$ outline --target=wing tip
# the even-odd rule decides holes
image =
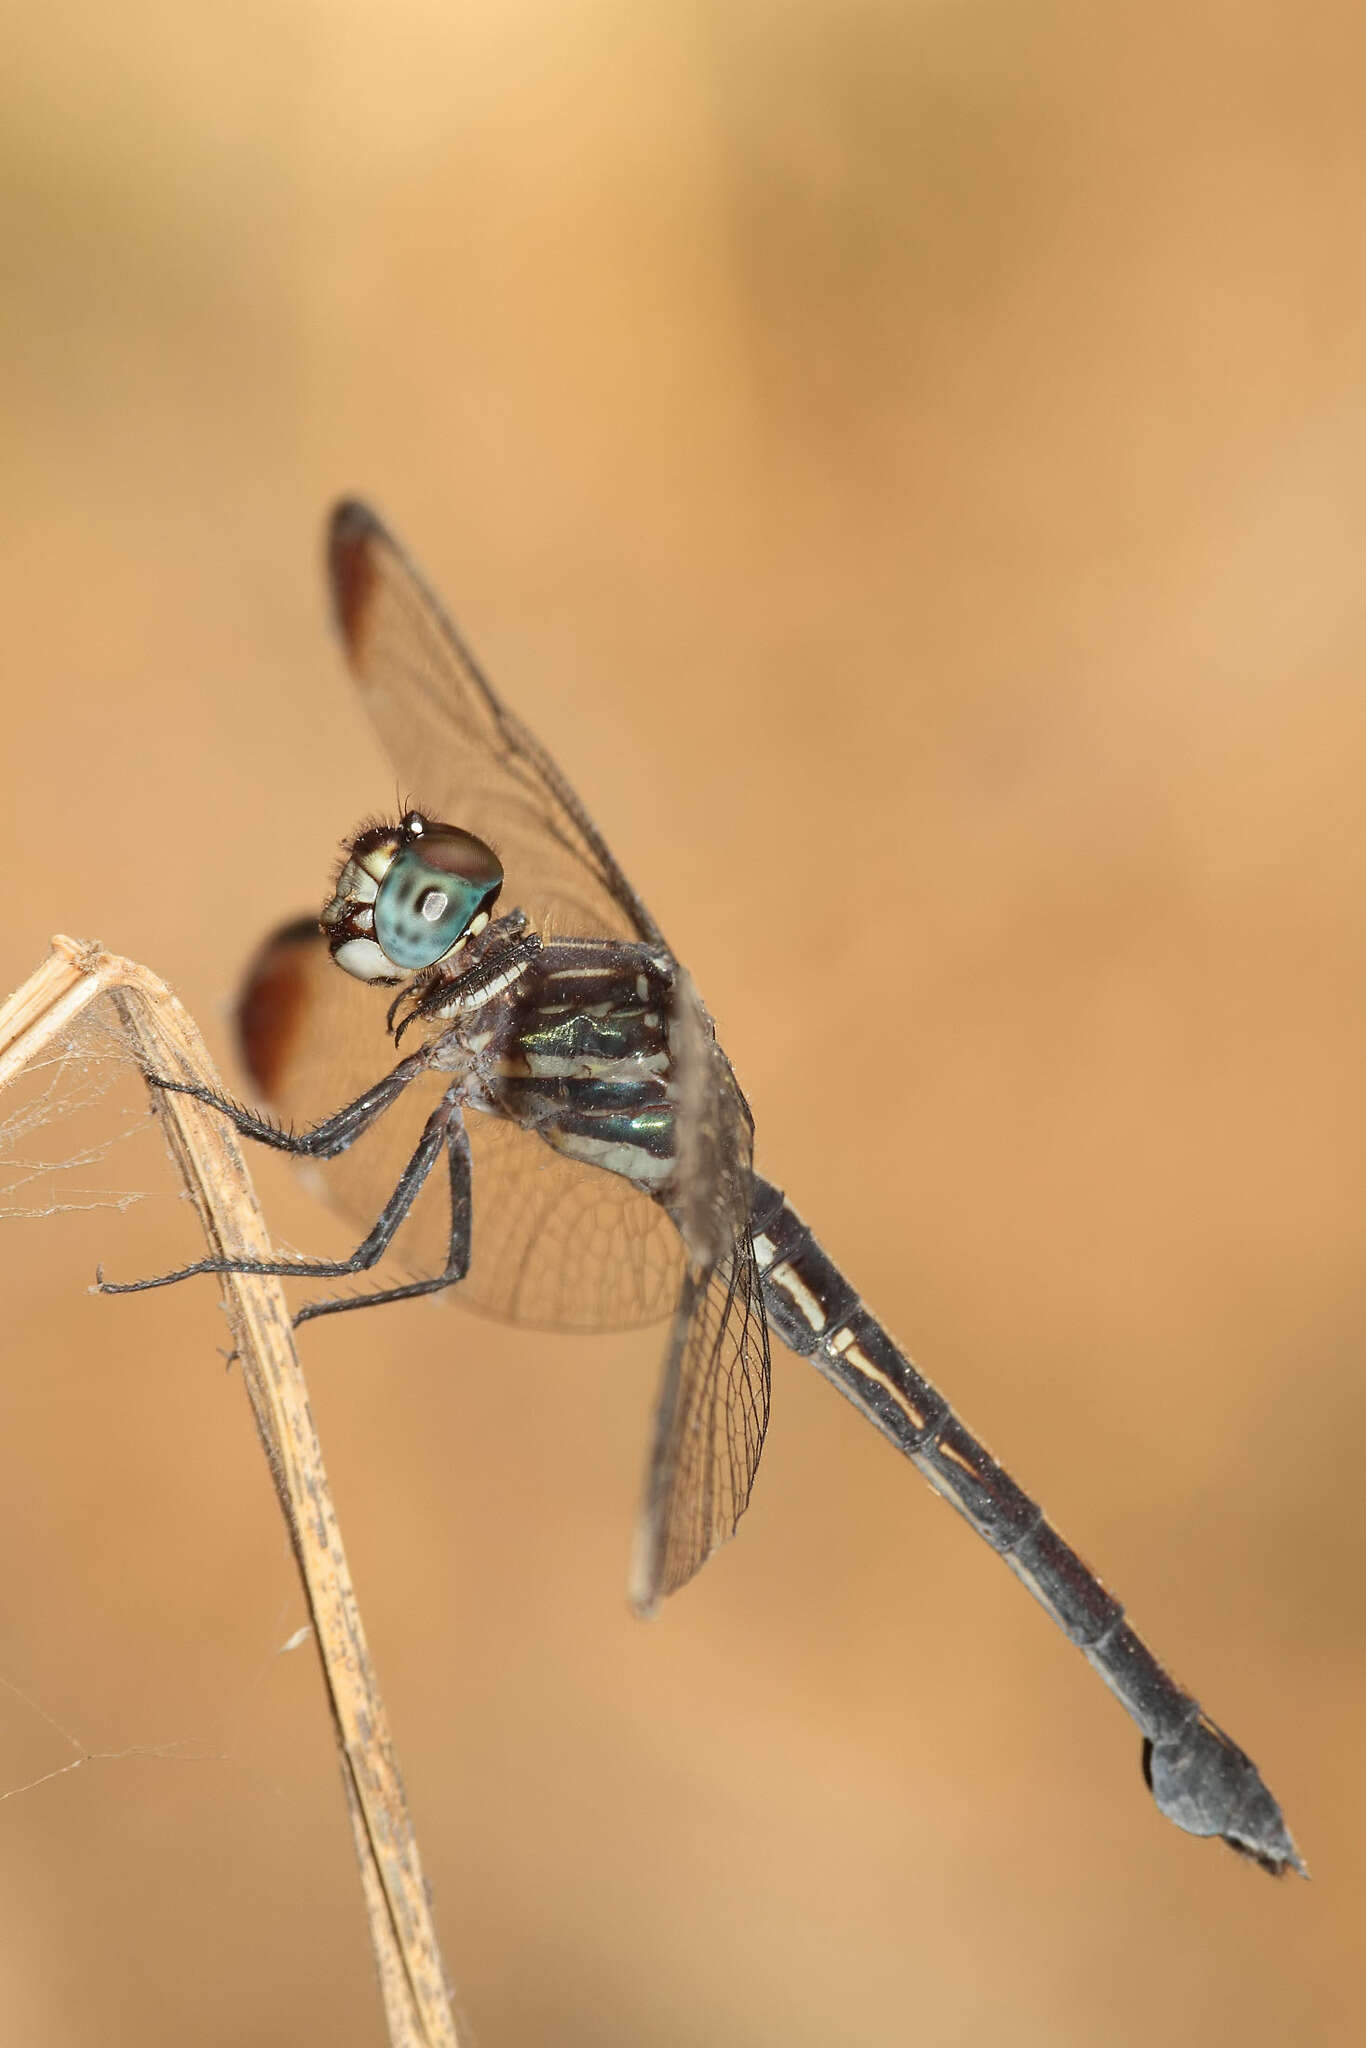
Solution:
[[[349,651],[355,649],[362,639],[375,581],[374,551],[377,544],[388,541],[387,529],[368,505],[358,498],[343,498],[334,506],[328,522],[326,548],[327,571],[335,621]]]
[[[647,1505],[638,1519],[634,1536],[628,1583],[628,1598],[632,1611],[638,1619],[650,1620],[658,1613],[664,1596],[661,1580],[658,1538],[655,1517]]]
[[[249,965],[236,1003],[235,1022],[240,1057],[258,1093],[270,1102],[277,1098],[296,1049],[307,993],[307,977],[322,941],[317,917],[302,916],[278,928],[262,944]]]

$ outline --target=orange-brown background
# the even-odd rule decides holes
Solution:
[[[481,2044],[1344,2042],[1361,2036],[1366,1669],[1361,1487],[1366,1301],[1361,1167],[1366,619],[1366,159],[1360,10],[1344,5],[1057,6],[322,4],[29,10],[3,67],[3,231],[15,264],[4,330],[3,976],[12,986],[57,928],[97,935],[167,974],[229,1057],[224,1004],[259,931],[319,897],[336,839],[394,792],[327,641],[315,555],[323,507],[342,488],[371,493],[418,552],[505,690],[561,756],[703,987],[757,1111],[762,1156],[877,1305],[1268,1773],[1316,1874],[1282,1886],[1160,1822],[1140,1785],[1134,1731],[1005,1572],[815,1376],[780,1356],[768,1457],[742,1537],[648,1630],[627,1617],[623,1579],[659,1345],[527,1337],[422,1305],[309,1332],[306,1362],[462,2007]],[[277,1518],[209,1285],[118,1303],[86,1295],[93,1264],[149,1272],[190,1249],[154,1142],[116,1157],[112,1177],[157,1199],[4,1231],[0,1717],[0,2034],[28,2044],[374,2042],[381,2029],[328,1729],[310,1653],[274,1654],[300,1620]],[[309,1248],[340,1244],[337,1225],[269,1161],[259,1179],[280,1233]],[[20,1792],[78,1754],[44,1713],[103,1758]]]

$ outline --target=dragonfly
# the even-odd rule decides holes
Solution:
[[[369,821],[346,842],[325,909],[274,932],[249,968],[237,1011],[243,1061],[269,1112],[254,1111],[201,1087],[150,1075],[156,1086],[198,1096],[248,1139],[329,1168],[325,1192],[367,1234],[343,1260],[200,1261],[155,1278],[102,1285],[121,1293],[227,1271],[329,1280],[371,1272],[399,1235],[405,1281],[306,1302],[297,1321],[451,1289],[478,1308],[531,1327],[594,1330],[669,1323],[630,1584],[633,1605],[645,1614],[686,1583],[736,1527],[749,1502],[769,1419],[771,1335],[827,1378],[958,1511],[1033,1594],[1139,1727],[1144,1777],[1160,1811],[1184,1831],[1221,1839],[1274,1874],[1306,1871],[1280,1810],[1251,1759],[1157,1661],[1112,1595],[879,1322],[779,1188],[755,1171],[753,1117],[695,986],[554,759],[497,694],[411,559],[367,505],[349,499],[331,513],[326,552],[333,611],[353,678],[396,771],[421,796],[395,820]]]

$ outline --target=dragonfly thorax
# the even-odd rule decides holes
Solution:
[[[390,986],[449,959],[486,926],[503,883],[503,868],[491,848],[472,834],[411,811],[396,825],[368,826],[347,842],[331,898],[320,917],[334,961],[355,978]]]

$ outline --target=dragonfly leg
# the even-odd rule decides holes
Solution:
[[[432,1294],[458,1283],[468,1271],[471,1252],[472,1225],[470,1144],[459,1109],[455,1106],[445,1134],[449,1176],[450,1230],[446,1265],[440,1273],[425,1279],[367,1293],[325,1299],[306,1304],[294,1318],[296,1326],[319,1316]]]
[[[416,1148],[371,1232],[347,1259],[327,1261],[203,1259],[171,1272],[132,1282],[106,1282],[100,1272],[96,1280],[100,1293],[119,1294],[150,1290],[199,1275],[232,1273],[282,1277],[335,1278],[367,1270],[379,1261],[411,1207],[444,1145],[452,1160],[453,1213],[457,1206],[455,1198],[456,1153],[462,1152],[465,1176],[465,1248],[467,1264],[469,1235],[468,1146],[457,1100],[452,1091],[432,1110]],[[456,1228],[452,1224],[452,1254],[455,1250]],[[444,1274],[438,1285],[451,1284]],[[458,1140],[452,1142],[452,1130],[459,1131]]]
[[[163,1092],[187,1094],[223,1115],[242,1136],[295,1157],[327,1160],[343,1153],[402,1093],[431,1063],[433,1047],[427,1046],[400,1061],[391,1072],[350,1103],[302,1133],[288,1129],[232,1100],[200,1085],[146,1073],[147,1084]]]
[[[490,963],[494,971],[509,959],[529,957],[540,949],[541,940],[536,935],[527,936],[527,913],[517,909],[497,919],[462,950],[459,970],[439,964],[416,975],[399,990],[388,1007],[386,1029],[396,1040],[413,1018],[441,1007],[443,1002],[490,978]],[[413,1003],[409,1018],[396,1031],[395,1018],[405,1003]]]
[[[522,976],[542,947],[539,935],[529,933],[513,937],[484,953],[474,965],[454,977],[435,973],[428,981],[411,984],[397,995],[389,1008],[387,1022],[396,1046],[413,1022],[432,1015],[447,1017],[478,1010]],[[395,1021],[404,1002],[412,1004],[400,1021]]]

